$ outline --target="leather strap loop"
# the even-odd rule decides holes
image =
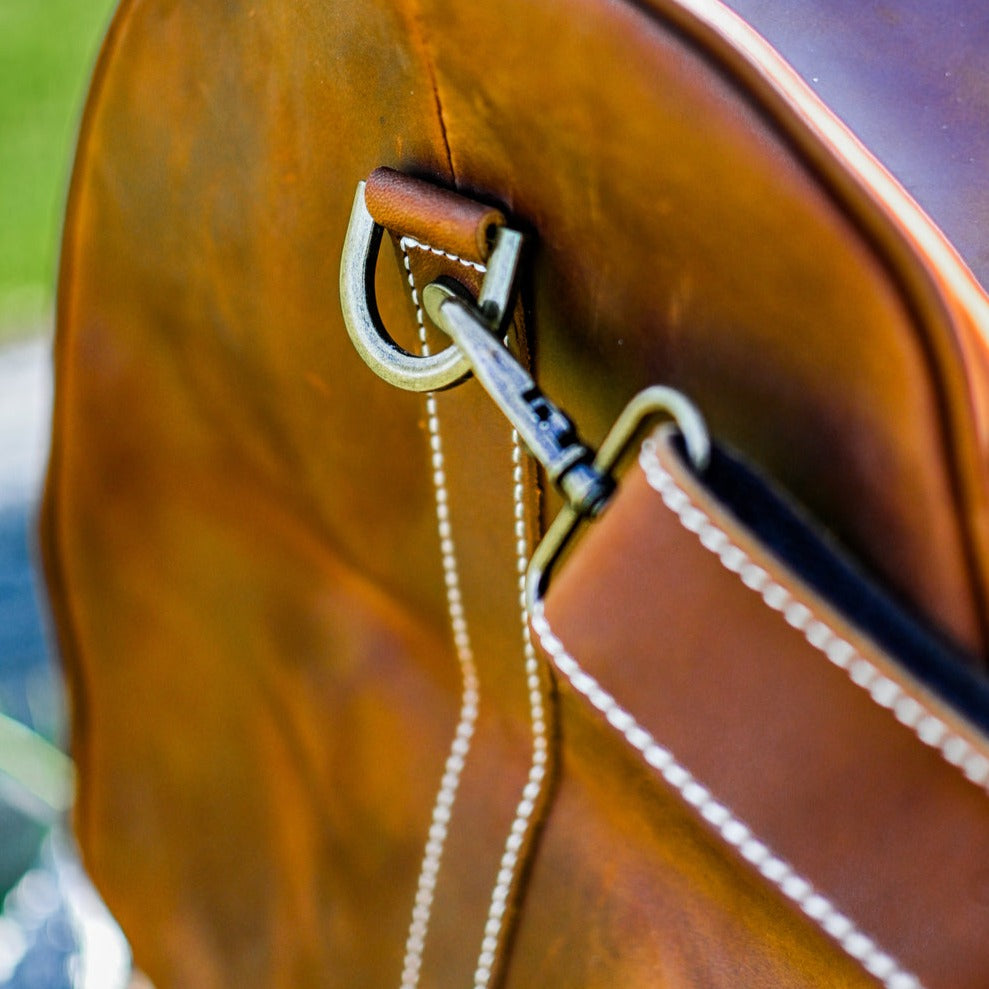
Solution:
[[[490,255],[493,229],[504,224],[505,218],[499,210],[382,166],[371,173],[365,186],[365,203],[375,222],[389,230],[404,235],[471,262],[484,264]]]

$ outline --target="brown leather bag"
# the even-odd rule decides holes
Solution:
[[[934,224],[757,34],[717,0],[623,2],[363,0],[257,6],[123,0],[102,53],[85,116],[66,220],[59,301],[54,439],[42,527],[48,586],[70,685],[79,789],[75,824],[88,867],[133,944],[137,961],[160,987],[438,986],[835,987],[982,989],[989,973],[989,747],[985,671],[989,617],[987,297]],[[600,479],[608,506],[561,560],[544,549],[525,604],[524,570],[562,501],[478,379],[423,395],[391,386],[363,364],[346,330],[336,279],[353,210],[371,239],[390,233],[374,273],[345,281],[406,356],[384,341],[385,360],[436,358],[448,342],[429,314],[482,327],[500,373],[520,383],[533,417],[560,425],[548,395],[596,448],[635,394],[656,384],[677,390],[684,436],[667,426]],[[508,227],[524,234],[516,298],[502,291],[509,358],[490,332],[494,235]]]

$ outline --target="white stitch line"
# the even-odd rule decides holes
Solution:
[[[438,530],[449,617],[462,678],[461,703],[458,722],[432,812],[430,828],[418,879],[414,905],[406,942],[400,989],[416,989],[419,983],[426,937],[431,916],[436,882],[441,863],[453,806],[477,721],[479,698],[479,681],[461,595],[456,549],[450,525],[442,443],[435,394],[426,393],[426,406]],[[429,354],[423,315],[405,242],[411,238],[402,238],[401,246],[417,320],[422,353]]]
[[[479,263],[467,260],[457,255],[438,249],[409,236],[403,236],[400,241],[408,269],[408,256],[407,252],[409,248],[417,248],[448,259],[481,273],[486,273],[486,267]],[[413,293],[415,289],[413,285]]]
[[[768,880],[793,902],[846,952],[889,989],[924,989],[918,978],[902,968],[870,938],[860,931],[805,879],[761,841],[681,765],[668,750],[658,745],[650,734],[591,676],[582,669],[553,631],[540,601],[534,606],[531,622],[542,646],[560,673],[601,712],[606,719],[680,795],[685,802],[694,807],[709,824]]]
[[[888,710],[925,745],[937,749],[946,762],[960,770],[965,778],[985,791],[989,785],[989,759],[974,750],[964,738],[950,732],[943,722],[899,685],[885,677],[804,603],[795,599],[789,591],[774,581],[720,530],[703,511],[692,504],[688,494],[680,488],[659,461],[656,441],[650,437],[642,444],[639,460],[648,482],[685,527],[697,536],[704,547],[718,557],[723,566],[762,598],[764,603],[800,632],[812,647],[826,656],[831,663],[845,671],[852,682],[867,693],[874,703]]]
[[[493,889],[483,938],[474,978],[474,989],[489,989],[498,951],[504,936],[508,915],[508,902],[518,880],[523,861],[522,851],[531,837],[536,809],[540,805],[549,777],[549,741],[539,664],[529,630],[529,617],[526,599],[526,575],[529,553],[526,525],[521,441],[518,432],[512,429],[513,461],[514,531],[515,536],[519,599],[526,679],[533,733],[533,752],[528,778],[516,810]]]

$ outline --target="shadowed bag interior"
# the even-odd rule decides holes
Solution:
[[[982,697],[988,624],[986,295],[938,230],[758,34],[717,1],[376,0],[263,4],[123,0],[104,46],[84,119],[66,219],[59,295],[54,442],[41,526],[49,591],[70,686],[79,789],[75,825],[88,867],[154,983],[163,986],[402,986],[855,987],[974,989],[985,984],[987,758]],[[365,204],[389,237],[372,287],[383,321],[410,352],[442,343],[423,310],[422,290],[443,275],[478,293],[491,256],[485,225],[496,212],[527,237],[509,346],[595,445],[635,393],[657,383],[679,389],[701,410],[719,453],[717,478],[691,469],[668,434],[653,440],[534,611],[520,602],[520,576],[559,502],[477,380],[424,396],[392,388],[363,365],[346,332],[336,280],[356,186],[385,165],[399,185]],[[844,576],[817,584],[804,564],[832,553],[883,600],[853,616]],[[781,517],[799,503],[782,543],[750,516]],[[876,633],[876,610],[904,632],[893,642]]]

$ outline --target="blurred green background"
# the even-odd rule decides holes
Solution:
[[[110,0],[0,0],[0,342],[50,328],[60,229],[77,128],[93,64],[114,3]]]

